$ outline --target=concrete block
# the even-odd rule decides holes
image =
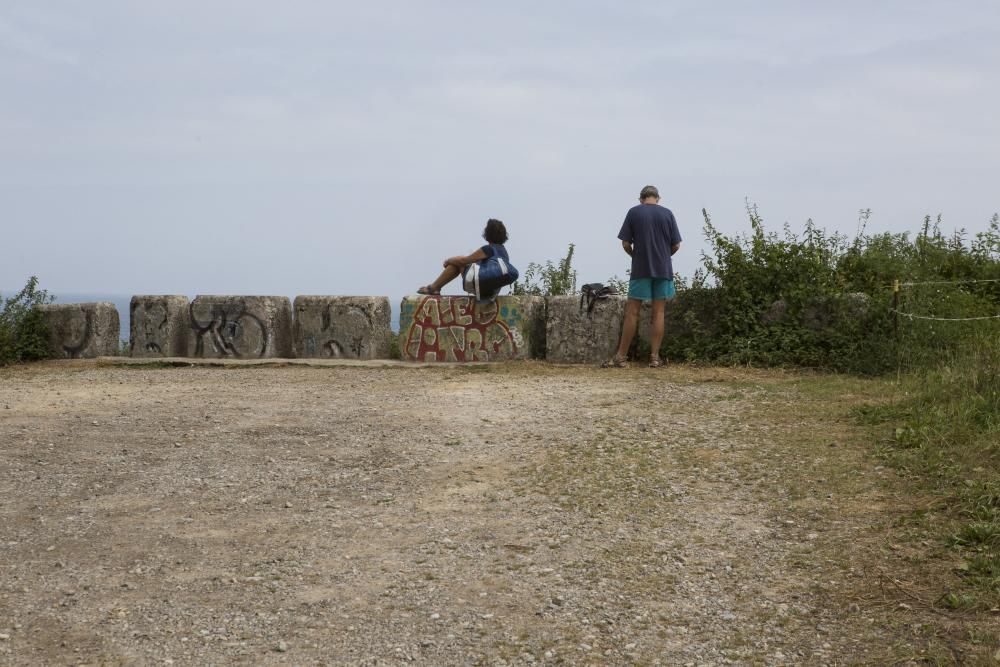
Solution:
[[[621,332],[626,298],[622,296],[597,300],[592,311],[588,312],[585,305],[581,310],[580,296],[547,296],[546,357],[549,362],[598,364],[610,358],[616,349]]]
[[[801,317],[802,327],[815,331],[821,331],[826,329],[843,327],[845,323],[863,321],[868,315],[870,308],[870,297],[863,293],[847,293],[831,296],[816,297],[804,308]]]
[[[95,302],[74,304],[52,304],[36,306],[42,312],[49,330],[51,355],[56,358],[94,358],[100,356],[111,356],[117,354],[119,347],[120,326],[119,315],[115,306],[109,302]]]
[[[787,302],[782,299],[773,302],[767,311],[762,314],[759,321],[762,326],[781,324],[799,325],[806,329],[817,331],[842,326],[845,321],[854,321],[863,320],[868,314],[871,299],[866,293],[842,293],[844,294],[815,296],[808,300],[802,309],[797,320],[793,319]]]
[[[137,295],[132,297],[130,304],[130,356],[139,358],[180,357],[188,356],[188,343],[191,327],[189,301],[186,296],[168,295]]]
[[[542,357],[545,347],[545,320],[546,306],[544,297],[507,296],[499,297],[493,304],[477,305],[473,297],[455,296],[413,296],[403,298],[401,305],[399,348],[403,358],[412,361],[493,361]]]
[[[188,354],[193,357],[208,358],[291,358],[293,354],[292,335],[292,315],[291,302],[287,297],[271,296],[213,296],[199,295],[190,304],[191,327],[188,342]]]
[[[390,353],[391,315],[388,297],[338,296],[297,296],[294,301],[293,341],[296,358],[309,358],[387,359]]]

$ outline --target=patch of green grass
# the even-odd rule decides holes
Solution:
[[[1000,524],[994,521],[986,522],[980,521],[963,525],[952,539],[952,544],[963,546],[993,545],[1000,544]]]
[[[487,363],[470,363],[470,364],[457,367],[462,372],[468,374],[477,374],[492,373],[496,371],[495,364]]]
[[[977,579],[979,584],[987,587],[994,591],[1000,591],[1000,556],[995,551],[974,556],[968,563],[968,571],[969,575]]]
[[[943,595],[940,603],[952,609],[989,609],[1000,605],[1000,341],[989,337],[944,358],[940,366],[934,370],[905,378],[899,387],[896,402],[886,405],[864,407],[857,412],[859,420],[872,426],[880,436],[878,455],[902,472],[914,486],[939,498],[923,518],[929,528],[936,523],[938,533],[935,537],[965,558],[965,565],[957,571],[961,578],[955,585],[956,589]]]
[[[159,369],[182,368],[192,367],[194,364],[188,362],[166,361],[151,360],[149,361],[123,363],[116,363],[115,367],[128,370],[142,370]]]

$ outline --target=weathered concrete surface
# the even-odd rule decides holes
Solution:
[[[51,355],[56,358],[91,358],[117,354],[119,346],[120,326],[119,316],[116,307],[110,301],[73,304],[52,304],[36,306],[42,312],[49,330]]]
[[[387,359],[390,353],[391,315],[388,297],[340,296],[297,296],[294,301],[293,343],[296,358]]]
[[[815,331],[839,327],[848,322],[860,322],[865,320],[869,314],[871,306],[871,299],[866,293],[847,293],[838,295],[814,298],[802,312],[802,323],[805,328]]]
[[[287,297],[271,296],[215,296],[199,295],[190,304],[191,327],[188,342],[188,355],[203,358],[288,358],[293,355],[291,302]]]
[[[545,323],[546,305],[544,297],[507,296],[499,297],[494,304],[477,305],[474,298],[461,296],[413,296],[404,298],[401,303],[399,347],[402,358],[411,361],[492,361],[543,357],[546,333]]]
[[[547,296],[546,349],[546,360],[557,363],[578,363],[597,364],[611,357],[616,349],[621,332],[626,298],[621,296],[598,300],[589,314],[585,306],[581,309],[579,296]]]
[[[785,300],[777,300],[760,316],[760,323],[765,326],[786,323],[798,325],[814,331],[818,331],[843,325],[845,321],[862,321],[869,313],[871,297],[863,293],[843,293],[845,294],[817,296],[810,299],[795,317]]]
[[[130,356],[140,358],[184,357],[188,355],[188,343],[191,327],[189,301],[186,296],[170,295],[134,295],[130,303]]]

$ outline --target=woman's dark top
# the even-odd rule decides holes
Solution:
[[[509,263],[509,257],[505,247],[503,244],[489,244],[482,246],[481,251],[483,251],[487,259],[494,256],[497,256]]]

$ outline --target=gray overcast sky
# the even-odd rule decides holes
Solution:
[[[624,276],[627,260],[615,238],[624,213],[647,182],[658,186],[687,238],[676,268],[688,276],[700,263],[702,206],[727,233],[747,229],[744,197],[757,201],[770,229],[811,218],[831,230],[856,231],[858,208],[872,207],[871,230],[916,230],[924,213],[944,213],[946,226],[982,230],[1000,205],[1000,2],[967,0],[639,2],[592,0],[573,2],[263,2],[254,0],[145,2],[96,0],[0,1],[0,245],[0,288],[18,288],[31,273],[54,291],[149,293],[404,294],[431,280],[444,257],[473,250],[487,217],[502,218],[512,234],[508,247],[515,265],[558,258],[573,241],[582,282]]]

